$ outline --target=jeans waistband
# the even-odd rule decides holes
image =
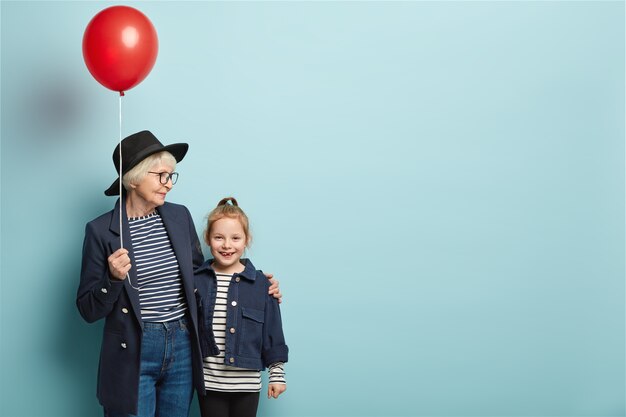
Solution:
[[[177,328],[187,328],[187,320],[184,316],[182,318],[175,320],[163,322],[144,322],[143,324],[144,330],[160,330],[164,329],[169,330]]]

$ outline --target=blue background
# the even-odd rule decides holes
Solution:
[[[524,2],[131,2],[152,20],[160,40],[158,59],[150,75],[123,98],[123,135],[150,128],[164,143],[189,142],[191,151],[178,168],[181,178],[167,199],[188,205],[201,234],[206,213],[224,196],[235,195],[251,218],[254,241],[249,257],[282,280],[284,326],[292,357],[287,367],[288,391],[277,401],[262,399],[259,415],[295,416],[624,416],[625,395],[624,1]],[[102,194],[116,176],[110,157],[118,138],[118,95],[95,82],[84,65],[80,46],[85,26],[107,2],[1,2],[1,415],[6,416],[99,416],[95,392],[101,325],[82,322],[74,305],[79,273],[84,223],[111,208],[115,200]]]

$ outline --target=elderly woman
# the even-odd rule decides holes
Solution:
[[[201,357],[197,333],[197,317],[192,270],[202,264],[204,259],[191,215],[185,206],[165,202],[166,195],[177,181],[176,164],[182,160],[188,149],[188,144],[180,143],[164,146],[150,131],[141,131],[122,140],[122,181],[125,191],[112,210],[86,224],[80,282],[77,294],[77,306],[83,318],[90,323],[105,318],[99,368],[97,396],[104,409],[105,417],[132,416],[188,417],[194,387],[204,394]],[[119,177],[104,193],[110,196],[119,194]],[[119,173],[119,144],[112,156]],[[276,282],[270,292],[279,299],[280,295]]]

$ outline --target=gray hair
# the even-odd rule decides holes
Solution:
[[[140,162],[125,174],[123,175],[122,180],[125,189],[128,191],[131,184],[137,184],[143,180],[143,179],[154,166],[161,164],[170,166],[173,171],[176,167],[176,159],[169,151],[163,151],[148,156]]]

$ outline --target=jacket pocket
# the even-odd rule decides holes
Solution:
[[[241,308],[242,316],[241,334],[238,346],[238,353],[242,355],[257,357],[260,357],[261,353],[264,318],[264,311],[243,307]]]

